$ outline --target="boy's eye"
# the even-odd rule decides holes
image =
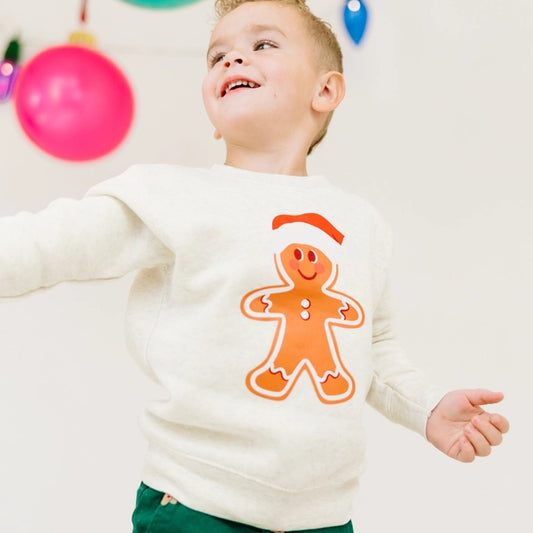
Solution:
[[[218,53],[214,54],[210,57],[209,62],[210,66],[213,66],[219,62],[224,58],[225,54],[223,53]]]
[[[271,48],[275,48],[276,46],[274,42],[267,40],[262,40],[255,43],[254,47],[254,51],[267,49]]]

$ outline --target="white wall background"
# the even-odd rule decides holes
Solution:
[[[328,138],[310,159],[310,171],[327,173],[332,180],[374,202],[396,230],[395,299],[398,332],[411,356],[435,380],[450,387],[490,387],[507,393],[501,409],[512,421],[512,431],[491,457],[466,466],[445,457],[415,435],[368,410],[369,466],[353,511],[358,533],[404,532],[421,533],[531,531],[533,341],[531,333],[533,290],[532,144],[533,104],[533,4],[528,0],[411,0],[367,0],[372,17],[363,47],[356,47],[345,36],[340,16],[342,0],[312,0],[316,13],[332,22],[344,46],[348,95],[335,117]],[[0,530],[12,533],[128,532],[145,444],[137,427],[137,415],[155,391],[129,359],[122,336],[123,314],[130,278],[109,282],[66,284],[16,300],[0,301]],[[204,69],[203,56],[212,18],[210,0],[177,10],[158,12],[133,7],[118,0],[89,0],[89,24],[104,51],[125,70],[133,86],[138,104],[134,127],[124,144],[108,157],[89,163],[68,163],[48,156],[29,142],[18,125],[12,103],[0,105],[0,215],[41,208],[58,196],[80,197],[92,185],[137,162],[168,162],[204,166],[223,161],[223,146],[213,140],[211,128],[203,112],[199,89]],[[79,2],[70,0],[0,0],[0,46],[20,31],[26,60],[46,46],[62,43],[77,24]]]

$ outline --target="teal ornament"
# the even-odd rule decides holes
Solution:
[[[165,9],[182,7],[191,4],[201,1],[202,0],[122,0],[128,3],[141,7],[152,9]]]
[[[360,44],[366,29],[368,14],[367,9],[362,0],[347,0],[344,9],[344,22],[347,30],[351,38],[356,44]]]

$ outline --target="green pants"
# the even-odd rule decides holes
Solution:
[[[223,519],[192,510],[161,492],[155,490],[142,483],[137,493],[136,507],[133,516],[133,533],[271,533],[270,531]],[[350,521],[346,525],[301,531],[296,533],[353,533],[353,528]]]

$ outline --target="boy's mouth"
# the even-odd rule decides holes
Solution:
[[[223,85],[220,96],[222,97],[226,96],[229,92],[234,91],[241,89],[254,89],[260,87],[260,84],[244,79],[238,79],[234,80],[228,81]]]

